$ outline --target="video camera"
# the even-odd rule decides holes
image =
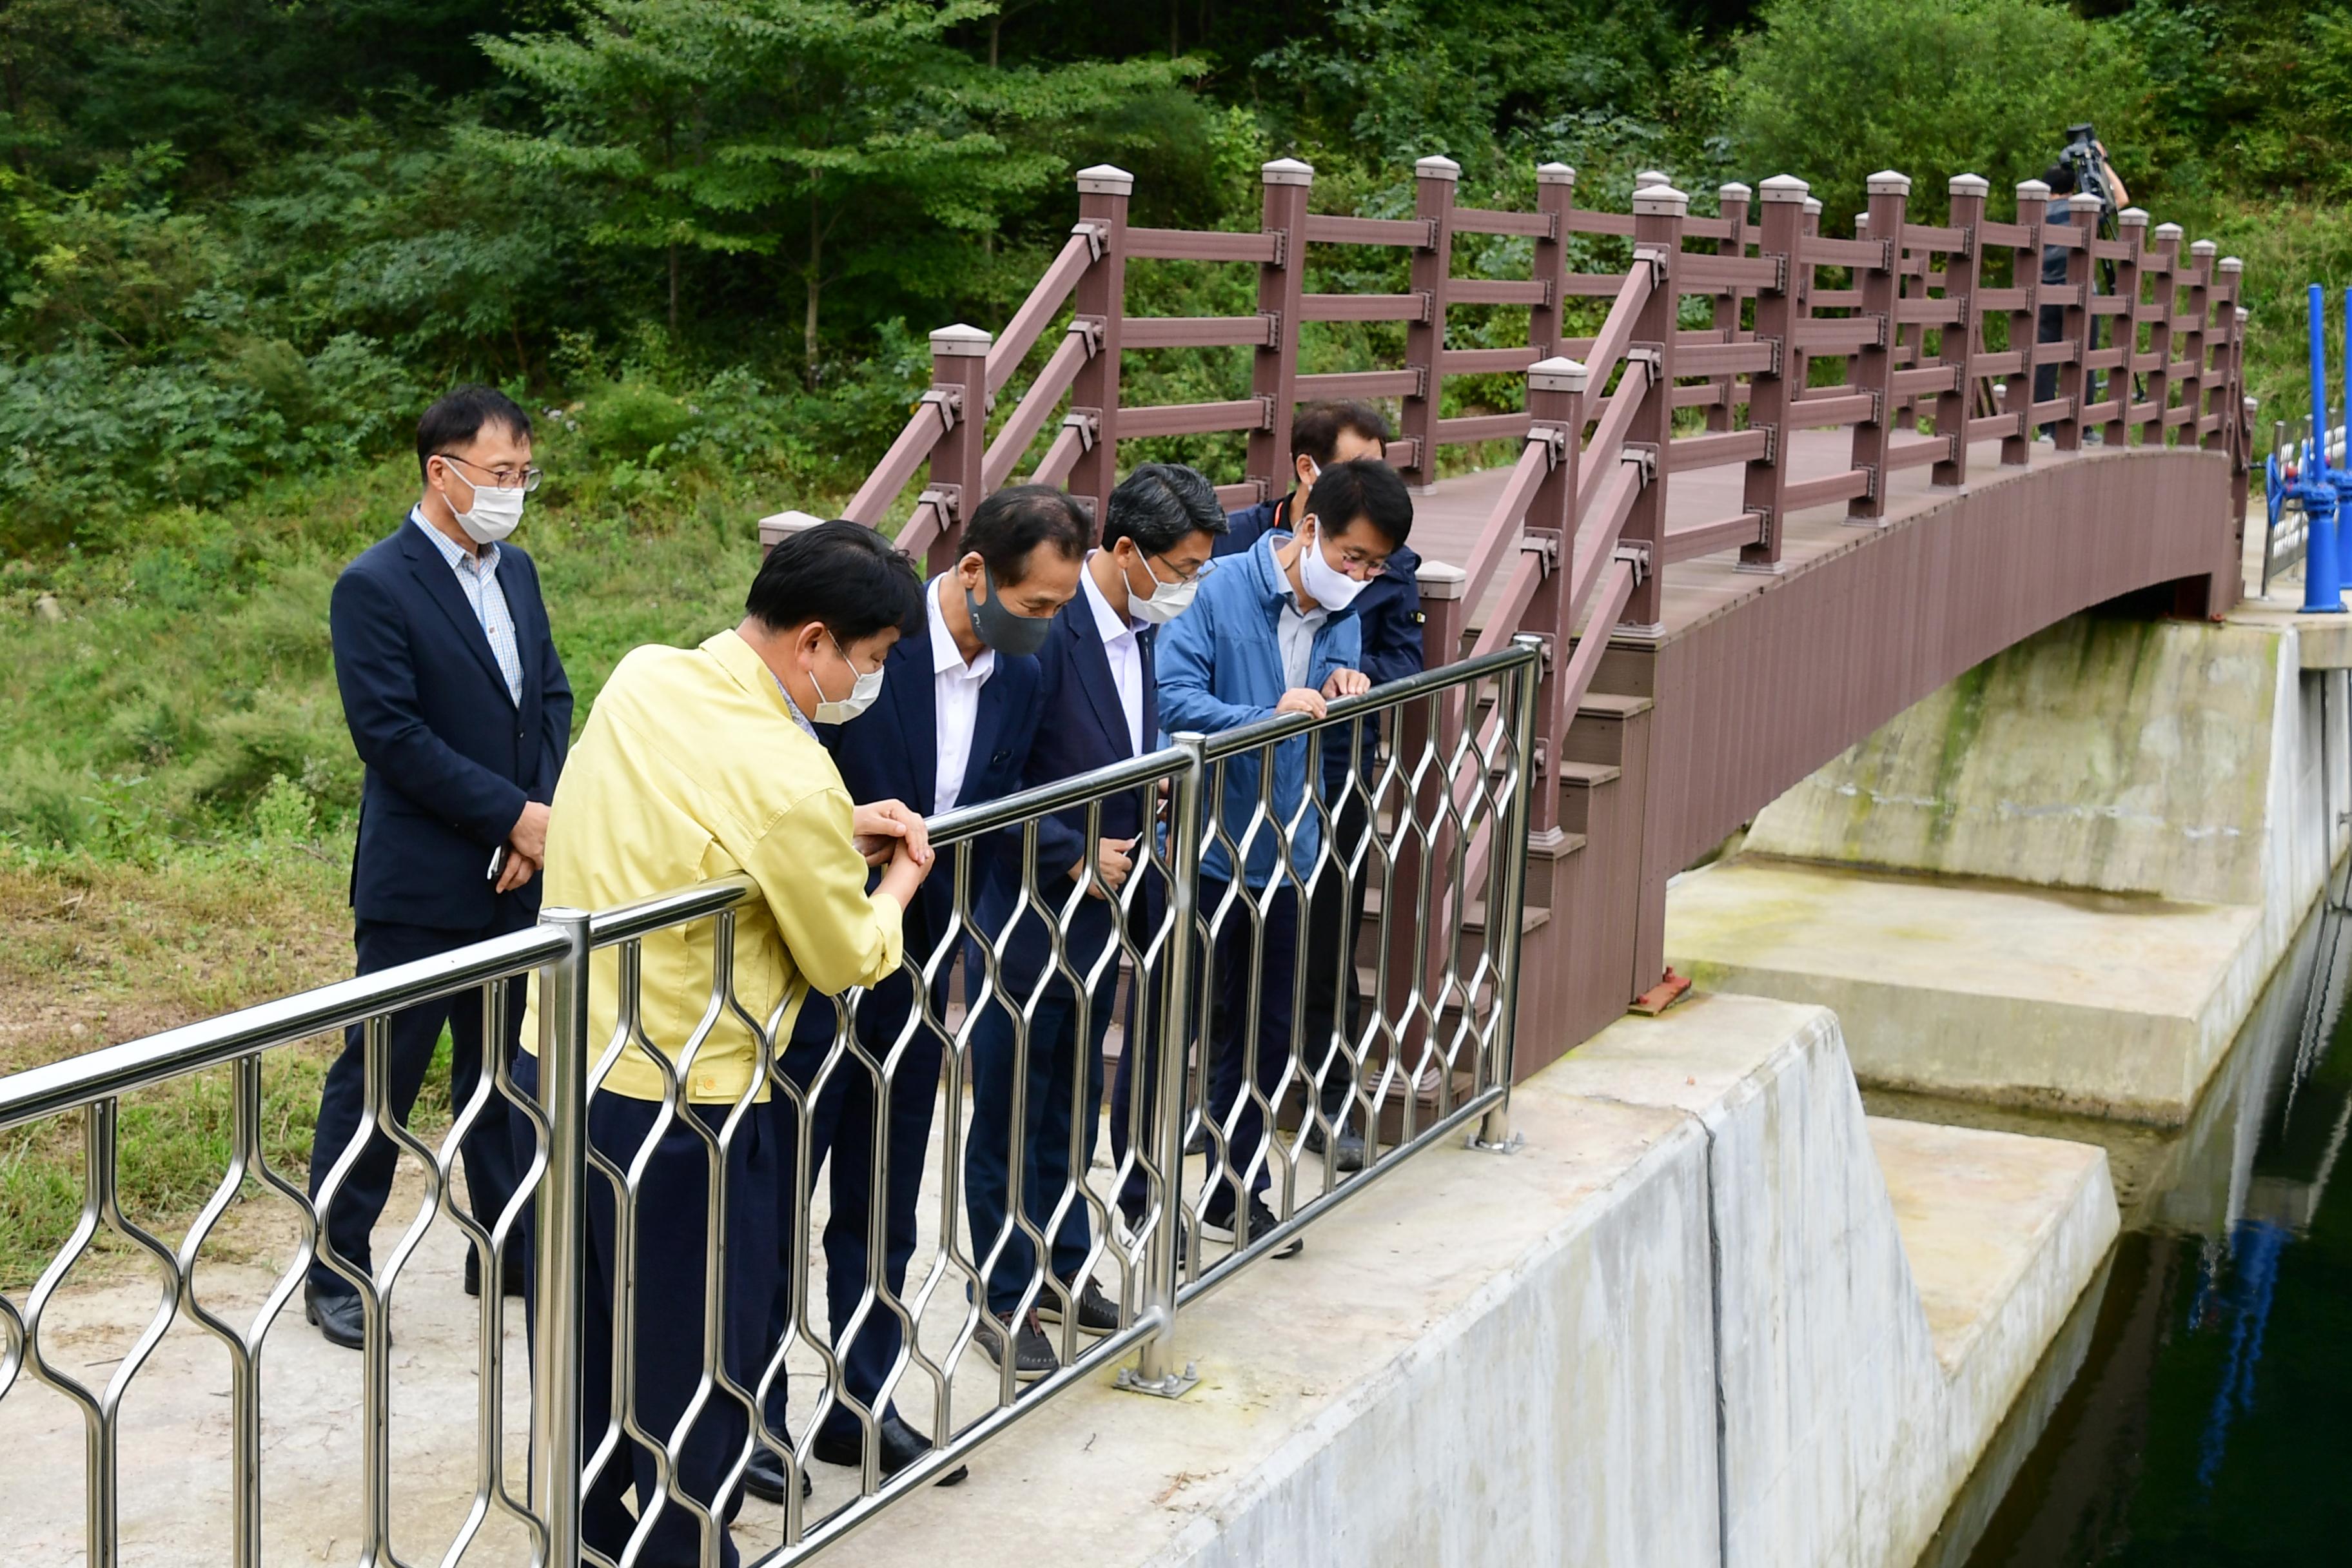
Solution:
[[[2100,230],[2107,238],[2115,236],[2118,209],[2105,173],[2105,164],[2090,121],[2068,127],[2067,142],[2059,154],[2059,163],[2074,174],[2076,192],[2095,195],[2101,203]]]

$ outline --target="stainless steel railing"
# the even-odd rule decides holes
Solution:
[[[1179,1351],[1183,1311],[1439,1141],[1507,1137],[1538,647],[1531,641],[1333,703],[1320,722],[1288,714],[938,818],[932,842],[953,853],[951,917],[936,931],[913,917],[899,983],[841,997],[830,1037],[793,1046],[785,1005],[752,1017],[734,984],[738,925],[770,895],[740,877],[598,912],[549,910],[537,929],[0,1079],[0,1130],[79,1115],[84,1150],[80,1219],[19,1305],[0,1290],[0,1409],[21,1373],[67,1397],[82,1415],[85,1561],[123,1560],[122,1400],[159,1341],[184,1320],[229,1353],[230,1560],[248,1568],[306,1520],[263,1516],[263,1345],[317,1257],[361,1297],[360,1560],[509,1561],[635,1563],[667,1520],[690,1529],[702,1562],[719,1563],[730,1532],[764,1563],[800,1563],[949,1471],[1062,1390],[1133,1355],[1124,1385],[1171,1394],[1189,1385]],[[423,1170],[425,1199],[368,1271],[333,1255],[319,1222],[364,1142],[354,1137],[312,1197],[262,1157],[262,1067],[271,1052],[347,1025],[361,1027],[372,1126]],[[474,1450],[471,1497],[442,1500],[463,1519],[431,1545],[407,1539],[388,1431],[398,1382],[388,1326],[404,1267],[444,1219],[480,1258],[484,1289],[471,1325],[476,1404],[429,1417]],[[489,1038],[518,981],[537,986],[536,1093],[499,1059],[431,1147],[392,1115],[385,1086],[390,1016],[419,1002],[478,992]],[[157,1240],[120,1205],[121,1097],[205,1070],[231,1075],[233,1123],[223,1176],[175,1247]],[[692,1138],[706,1173],[700,1320],[665,1326],[699,1342],[699,1377],[682,1406],[640,1399],[633,1332],[653,1281],[633,1265],[656,1228],[678,1225],[643,1181],[662,1138]],[[148,1258],[162,1287],[147,1325],[103,1383],[60,1351],[59,1290],[105,1232]],[[205,1247],[250,1187],[294,1207],[300,1240],[247,1319],[207,1303]],[[459,1143],[499,1099],[520,1120],[529,1157],[506,1212],[477,1218],[453,1190]],[[707,930],[709,969],[698,1022],[683,1041],[646,1037],[644,944]],[[502,1415],[509,1376],[497,1279],[526,1235],[532,1245],[529,1440],[518,1475]],[[662,1068],[662,1096],[635,1148],[593,1135],[608,1074],[632,1043]],[[695,1107],[684,1093],[698,1053],[720,1028],[750,1030],[764,1068],[730,1103]],[[1040,1304],[1057,1309],[1056,1369],[1024,1384],[988,1301],[1017,1288],[1016,1327]],[[825,1424],[854,1429],[859,1459],[805,1508],[798,1488]],[[1147,823],[1115,890],[1097,868],[1106,805],[1133,801]],[[782,1330],[743,1345],[721,1331],[739,1279],[772,1289]],[[929,1429],[931,1451],[886,1477],[878,1426],[894,1402]],[[855,1149],[867,1194],[913,1193],[912,1246],[903,1205],[875,1199],[854,1214],[820,1189]],[[583,1510],[624,1484],[639,1485],[625,1542],[583,1538]],[[780,1226],[773,1268],[733,1245],[730,1215],[768,1203]],[[731,1190],[736,1157],[759,1139],[790,1156],[774,1189]],[[814,1242],[820,1215],[829,1231],[862,1227],[864,1276],[835,1278]],[[742,1508],[746,1468],[764,1449],[788,1479],[780,1511]],[[1041,830],[1056,812],[1087,846],[1078,870],[1039,864]],[[982,1235],[969,1174],[1001,1148],[1005,1172],[984,1177],[1004,1218]],[[879,1328],[896,1342],[877,1379],[851,1373],[849,1350]],[[1078,1294],[1092,1280],[1117,1307],[1115,1329],[1082,1333]],[[583,1365],[611,1366],[609,1415],[589,1430]],[[1106,1095],[1103,1035],[1121,1030],[1126,1096]],[[909,1104],[929,1111],[936,1135],[913,1148],[890,1130]],[[1276,763],[1303,752],[1308,788],[1286,797]],[[1340,1168],[1344,1134],[1366,1138],[1362,1169]],[[1125,1146],[1096,1158],[1105,1109]],[[788,1389],[797,1436],[766,1419]],[[1033,1121],[1062,1129],[1054,1145],[1031,1146]],[[170,1484],[134,1469],[134,1489]]]

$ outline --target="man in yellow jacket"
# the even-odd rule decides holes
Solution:
[[[873,700],[887,652],[921,606],[912,566],[868,528],[835,521],[784,541],[761,566],[740,625],[690,649],[644,646],[625,656],[599,696],[555,795],[547,840],[547,903],[601,910],[720,877],[750,875],[760,896],[735,911],[731,1006],[713,1006],[714,921],[662,931],[642,940],[634,1033],[590,1089],[590,1145],[636,1181],[630,1226],[618,1227],[610,1184],[591,1175],[587,1219],[582,1407],[590,1454],[615,1413],[676,1452],[667,1489],[654,1450],[626,1437],[585,1484],[583,1542],[616,1561],[635,1535],[643,1565],[698,1564],[705,1534],[715,1534],[725,1568],[739,1561],[726,1530],[741,1493],[720,1486],[744,1450],[750,1410],[721,1387],[687,1421],[704,1373],[705,1254],[721,1225],[729,1243],[721,1306],[723,1367],[745,1389],[758,1385],[777,1257],[777,1141],[767,1114],[739,1116],[719,1148],[726,1173],[724,1213],[710,1214],[712,1149],[734,1108],[769,1098],[767,1065],[811,989],[829,994],[875,984],[900,966],[902,914],[932,863],[922,819],[894,800],[856,807],[811,722],[841,722]],[[591,959],[589,1062],[602,1061],[621,1027],[620,952],[608,947]],[[632,1277],[628,1382],[616,1387],[615,1278]],[[518,1084],[536,1093],[536,1055],[518,1061]],[[538,1134],[521,1121],[518,1154],[527,1166]],[[526,1018],[522,1040],[536,1052],[536,1018]],[[886,867],[869,893],[868,864]]]

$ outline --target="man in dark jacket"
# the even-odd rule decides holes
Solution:
[[[1390,430],[1381,412],[1368,404],[1349,401],[1312,404],[1298,410],[1290,436],[1295,486],[1286,496],[1229,514],[1229,531],[1215,543],[1219,557],[1245,551],[1267,532],[1288,531],[1317,477],[1334,463],[1382,457]],[[1360,1022],[1361,1001],[1353,956],[1353,935],[1361,926],[1368,887],[1361,873],[1353,888],[1342,888],[1335,865],[1317,885],[1310,910],[1304,1038],[1320,1047],[1339,1027],[1353,1046]],[[1360,668],[1375,686],[1419,673],[1425,668],[1417,577],[1420,557],[1402,544],[1389,558],[1385,572],[1367,584],[1353,605],[1360,634]],[[1348,782],[1349,750],[1346,731],[1335,729],[1326,738],[1322,763],[1323,797],[1335,815],[1334,853],[1340,862],[1358,858],[1370,824],[1361,799]],[[1336,1047],[1320,1083],[1323,1113],[1338,1131],[1335,1159],[1341,1173],[1361,1169],[1365,1152],[1361,1127],[1347,1116],[1354,1075]],[[1381,740],[1377,724],[1366,722],[1359,758],[1366,795],[1376,774]],[[1239,1089],[1239,1065],[1220,1064],[1212,1102],[1223,1107]],[[1322,1152],[1322,1129],[1310,1122],[1306,1134],[1309,1150]]]
[[[531,925],[537,917],[550,803],[568,745],[572,700],[529,555],[499,542],[512,531],[537,480],[529,416],[495,389],[465,385],[432,404],[417,426],[422,496],[397,530],[345,568],[331,595],[331,627],[338,687],[364,777],[351,889],[359,973],[364,975]],[[320,1251],[305,1286],[306,1315],[333,1344],[359,1347],[363,1318],[354,1279],[372,1270],[370,1233],[388,1196],[396,1152],[366,1101],[364,1030],[354,1025],[323,1084],[309,1187],[323,1215]],[[392,1016],[385,1096],[404,1124],[446,1025],[452,1040],[452,1103],[465,1107],[483,1075],[513,1055],[524,997],[514,986],[494,1039],[485,1041],[480,997],[469,991]],[[515,1194],[516,1175],[505,1100],[493,1094],[461,1146],[469,1210],[488,1228]],[[523,1258],[512,1255],[491,1288],[520,1294]],[[467,1254],[467,1292],[482,1289],[482,1258]]]

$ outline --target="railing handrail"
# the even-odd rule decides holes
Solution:
[[[445,953],[334,983],[0,1077],[0,1130],[80,1107],[356,1023],[371,1016],[528,973],[565,951],[563,938],[535,927],[494,937]]]

